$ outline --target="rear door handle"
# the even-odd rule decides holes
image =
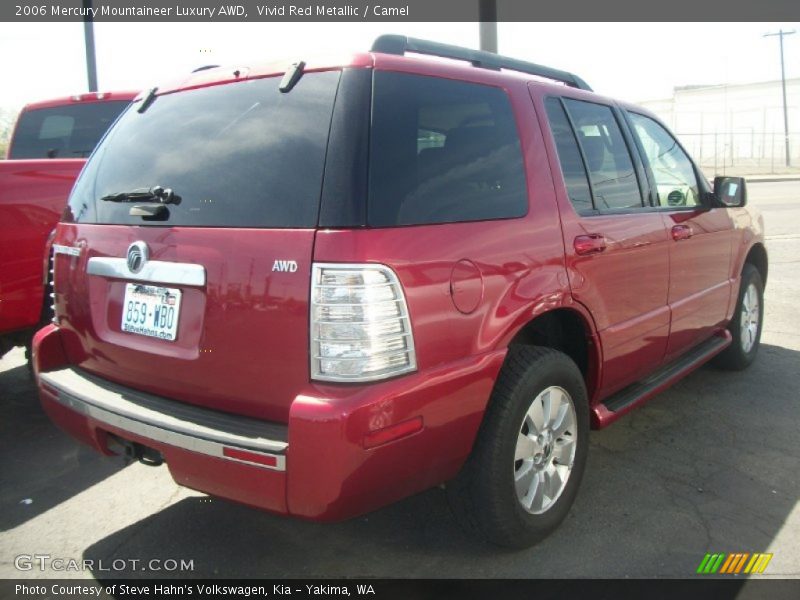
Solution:
[[[607,249],[605,237],[601,234],[589,234],[578,236],[574,239],[574,248],[577,255],[583,256],[601,253]]]
[[[671,230],[672,239],[675,241],[679,241],[684,240],[691,238],[693,233],[691,227],[688,225],[674,225]]]

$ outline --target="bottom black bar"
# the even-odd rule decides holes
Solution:
[[[771,600],[795,600],[800,597],[800,579],[730,579],[699,576],[695,579],[668,580],[650,579],[601,580],[596,579],[562,580],[549,579],[545,580],[411,580],[405,579],[283,580],[87,580],[74,579],[0,580],[0,598],[71,600],[97,599],[102,600],[138,600],[144,598],[162,599],[251,598],[275,598],[299,600],[341,598],[388,600],[439,600],[449,598],[464,600],[498,600],[512,598],[541,600],[575,598],[598,600],[623,600],[630,598],[653,600],[688,600],[694,598],[709,600],[736,598],[743,600],[767,598]]]

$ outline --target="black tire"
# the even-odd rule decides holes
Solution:
[[[742,273],[740,289],[734,315],[728,327],[732,337],[732,343],[714,359],[713,364],[718,367],[727,370],[742,370],[746,368],[755,360],[759,347],[762,330],[764,310],[763,293],[764,287],[760,272],[751,264],[745,263]],[[743,303],[746,292],[751,285],[754,287],[758,300],[758,326],[754,341],[749,350],[745,350],[742,333]]]
[[[477,536],[495,544],[511,548],[526,548],[544,539],[565,519],[575,498],[584,470],[588,447],[589,411],[586,388],[580,370],[566,354],[548,348],[534,347],[518,347],[510,350],[495,386],[472,452],[457,478],[446,485],[449,504],[460,523]],[[542,514],[533,514],[524,508],[515,486],[515,470],[521,469],[522,461],[515,461],[517,438],[526,426],[524,420],[535,399],[544,391],[554,386],[564,390],[573,407],[575,449],[572,469],[561,492]],[[554,437],[547,453],[548,458],[558,442]]]
[[[28,375],[30,380],[35,380],[35,376],[32,359],[32,337],[28,339],[25,345],[25,358]]]

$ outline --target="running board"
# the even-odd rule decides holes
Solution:
[[[732,339],[730,334],[727,330],[723,330],[692,349],[674,361],[664,366],[644,380],[632,384],[608,398],[593,408],[593,425],[597,428],[603,428],[672,385],[707,362],[730,345]]]

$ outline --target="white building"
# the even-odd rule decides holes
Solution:
[[[639,102],[663,119],[678,136],[681,141],[706,170],[723,171],[727,169],[741,172],[741,174],[785,171],[784,117],[781,84],[780,80],[755,83],[675,87],[672,98]],[[800,167],[800,78],[786,79],[787,108],[789,127],[790,156],[794,168]]]

